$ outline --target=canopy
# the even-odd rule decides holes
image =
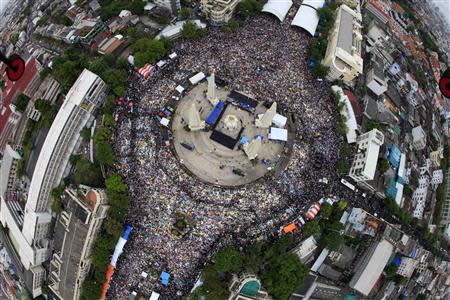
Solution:
[[[200,72],[190,78],[189,79],[190,83],[193,85],[197,84],[199,82],[205,78],[205,74],[202,72]]]
[[[156,292],[152,291],[152,293],[149,300],[158,300],[160,296],[160,294]]]
[[[270,140],[274,140],[287,141],[288,135],[288,131],[285,129],[272,127],[271,126],[270,131],[268,136]]]
[[[179,85],[176,87],[176,92],[177,90],[180,94],[183,93],[183,92],[185,89],[183,86]]]
[[[292,5],[293,4],[291,0],[281,0],[283,1],[277,0],[269,0],[264,6],[262,10],[264,12],[270,13],[277,17],[282,23]]]
[[[272,123],[276,126],[281,128],[285,126],[287,121],[287,118],[279,114],[275,114],[274,118],[272,119]]]
[[[149,274],[143,271],[141,274],[141,277],[145,279],[145,277],[146,279],[148,275]]]
[[[164,285],[168,285],[169,282],[170,274],[165,272],[162,272],[160,277],[162,281],[163,286]]]
[[[177,56],[178,55],[174,52],[170,54],[169,57],[171,59],[175,59]]]
[[[314,36],[317,27],[320,19],[317,13],[317,9],[323,7],[325,0],[305,0],[300,7],[291,24],[292,26],[296,26],[304,29],[313,36]]]
[[[283,229],[284,233],[288,233],[294,231],[296,229],[296,225],[293,223],[291,224],[290,224],[284,227]]]
[[[170,121],[169,120],[169,119],[162,117],[164,118],[161,118],[160,122],[162,125],[167,127],[168,126]]]

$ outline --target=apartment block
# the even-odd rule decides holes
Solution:
[[[361,44],[362,40],[361,29],[361,24],[362,18],[360,13],[353,10],[345,5],[341,5],[337,11],[336,22],[335,20],[334,28],[331,32],[326,52],[324,59],[322,60],[322,64],[329,67],[328,79],[331,81],[339,79],[347,82],[351,82],[356,77],[360,75],[363,71],[363,60],[361,56]]]

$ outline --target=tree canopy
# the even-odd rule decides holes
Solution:
[[[312,220],[314,221],[307,222],[303,227],[303,234],[307,237],[318,234],[321,232],[321,229],[317,220]]]
[[[240,270],[242,266],[242,258],[240,252],[232,248],[227,248],[217,253],[217,254],[214,258],[214,266],[217,272],[236,272]]]
[[[140,38],[133,46],[135,60],[135,64],[137,67],[141,67],[148,63],[154,64],[161,58],[165,55],[166,52],[163,41],[145,38]]]
[[[18,95],[16,101],[16,109],[20,112],[24,112],[27,106],[30,99],[29,97],[22,93],[23,94]]]
[[[286,254],[279,256],[265,266],[261,273],[262,283],[266,290],[277,299],[281,300],[285,299],[287,300],[292,293],[300,286],[305,276],[309,271],[307,267],[301,263],[297,255],[292,253],[286,253]]]
[[[197,24],[189,20],[183,24],[183,26],[181,32],[182,37],[187,38],[198,38],[203,37],[206,33],[206,29],[200,28],[197,25]]]

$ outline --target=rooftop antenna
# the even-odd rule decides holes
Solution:
[[[8,59],[1,51],[0,54],[0,61],[4,62],[7,65],[6,72],[8,79],[12,81],[16,81],[20,79],[23,75],[25,70],[25,62],[19,55],[15,54],[11,55]]]

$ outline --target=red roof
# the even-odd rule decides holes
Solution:
[[[24,91],[37,73],[36,61],[32,56],[26,64],[25,71],[23,77],[17,81],[13,83],[7,77],[5,72],[6,66],[3,66],[1,72],[0,77],[6,82],[6,86],[5,90],[2,95],[3,99],[3,105],[0,109],[0,135],[2,135],[6,124],[12,112],[9,106],[11,102],[15,99],[15,97]],[[4,145],[0,145],[3,148]]]
[[[358,124],[361,124],[363,116],[363,111],[355,95],[350,91],[346,89],[343,89],[344,94],[347,96],[352,106],[356,119]]]

